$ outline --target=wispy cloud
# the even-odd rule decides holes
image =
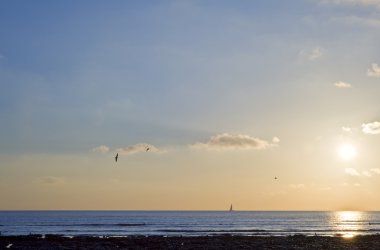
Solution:
[[[367,177],[371,177],[372,176],[370,172],[368,171],[362,171],[362,175]]]
[[[273,143],[278,144],[280,141],[281,140],[277,137],[273,137],[272,140]]]
[[[322,49],[319,47],[317,47],[313,49],[310,54],[309,57],[310,60],[315,60],[321,57],[322,57],[323,53],[322,54]]]
[[[371,68],[367,70],[367,75],[373,77],[380,77],[380,68],[378,64],[374,63],[373,63]]]
[[[356,169],[352,168],[346,168],[345,171],[346,174],[353,176],[360,176],[360,174]]]
[[[157,152],[155,153],[161,152],[158,148],[151,144],[145,143],[139,143],[137,144],[131,145],[124,148],[118,148],[116,151],[121,155],[127,155],[136,154],[136,153],[149,151],[150,152]]]
[[[43,176],[36,178],[36,180],[34,180],[38,183],[43,184],[53,185],[62,184],[66,181],[63,180],[65,179],[61,177],[49,176]]]
[[[380,122],[376,121],[371,123],[362,124],[362,132],[366,134],[380,134]]]
[[[361,6],[375,7],[380,9],[380,0],[321,0],[322,3],[327,4],[345,5],[358,6],[360,5]]]
[[[332,18],[332,22],[333,21],[345,24],[351,25],[366,26],[366,27],[379,28],[380,26],[380,20],[375,18],[366,17],[352,16],[344,16],[342,17],[336,17]]]
[[[352,133],[353,131],[353,129],[349,127],[344,127],[343,125],[342,130],[343,132],[348,133]]]
[[[346,168],[345,171],[346,174],[353,176],[357,176],[372,177],[373,174],[379,174],[380,176],[380,169],[376,168],[373,168],[369,170],[365,170],[360,173],[355,169],[353,168]]]
[[[299,53],[300,56],[305,57],[312,61],[316,60],[322,57],[324,53],[324,49],[323,49],[320,47],[316,47],[310,50],[301,50]]]
[[[370,171],[376,174],[379,174],[380,176],[380,169],[378,168],[371,168]]]
[[[305,184],[290,184],[289,187],[295,189],[301,189],[305,188]]]
[[[104,145],[101,145],[97,147],[92,149],[93,152],[104,153],[106,153],[110,151],[110,148],[108,146]]]
[[[335,82],[334,85],[335,87],[339,88],[343,88],[347,89],[348,88],[352,88],[352,85],[348,83],[340,81],[339,82]]]
[[[204,143],[199,142],[190,146],[193,148],[199,149],[216,150],[247,150],[252,149],[257,150],[264,149],[276,146],[278,146],[279,138],[275,137],[273,138],[272,143],[264,140],[252,137],[248,135],[240,134],[235,135],[224,133],[211,137],[208,142]]]

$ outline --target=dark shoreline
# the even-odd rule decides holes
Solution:
[[[0,236],[0,249],[22,249],[26,250],[33,249],[67,249],[148,249],[380,249],[380,235],[361,235],[350,238],[321,236],[305,236],[301,235],[289,236],[234,236],[230,235],[216,236],[208,236],[186,237],[177,236],[173,237],[157,236],[139,236],[117,237],[106,237],[84,236],[67,237],[59,235],[47,235],[43,237],[40,235],[30,235],[26,236]]]

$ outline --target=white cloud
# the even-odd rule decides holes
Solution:
[[[305,188],[305,184],[290,184],[289,187],[292,188],[297,189],[301,189]]]
[[[92,149],[93,152],[105,153],[109,152],[110,148],[109,147],[104,145],[101,145],[97,147]]]
[[[299,54],[300,56],[305,57],[312,61],[313,61],[323,56],[324,52],[324,50],[320,47],[316,47],[310,50],[301,50]]]
[[[334,85],[335,87],[340,88],[352,88],[352,85],[348,83],[340,81],[341,82],[335,82]]]
[[[232,150],[253,149],[257,150],[269,148],[278,145],[279,139],[275,136],[273,143],[246,135],[243,134],[233,135],[226,133],[211,137],[209,141],[205,143],[198,142],[190,146],[197,149],[220,150]]]
[[[372,66],[373,67],[367,70],[367,75],[369,76],[376,77],[380,77],[380,68],[378,64],[373,63]]]
[[[360,187],[362,185],[359,183],[355,183],[354,186],[356,187]]]
[[[380,174],[380,169],[378,168],[371,168],[370,171],[377,174]]]
[[[156,147],[153,145],[145,143],[138,143],[140,144],[131,145],[125,148],[120,148],[116,150],[120,155],[128,155],[135,154],[141,152],[148,152],[146,151],[153,152],[160,152],[160,150]]]
[[[366,134],[380,134],[380,122],[375,121],[375,122],[364,124],[362,124],[362,132]]]
[[[354,176],[360,176],[359,172],[355,169],[351,168],[346,168],[345,171],[346,174]]]
[[[280,141],[281,140],[277,137],[273,137],[272,140],[273,143],[278,144]]]

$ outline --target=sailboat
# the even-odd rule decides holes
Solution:
[[[230,207],[229,212],[232,212],[233,211],[233,207],[231,203]]]

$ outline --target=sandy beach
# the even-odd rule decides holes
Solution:
[[[102,237],[80,236],[70,238],[57,235],[47,235],[43,237],[40,235],[31,235],[29,236],[0,236],[0,248],[3,249],[92,249],[190,249],[380,249],[380,235],[357,236],[352,238],[312,236],[301,236],[303,235],[281,237],[279,236],[271,236],[267,237],[261,236],[230,236],[232,235],[220,236],[188,237],[139,236],[123,237],[118,238],[114,237]]]

